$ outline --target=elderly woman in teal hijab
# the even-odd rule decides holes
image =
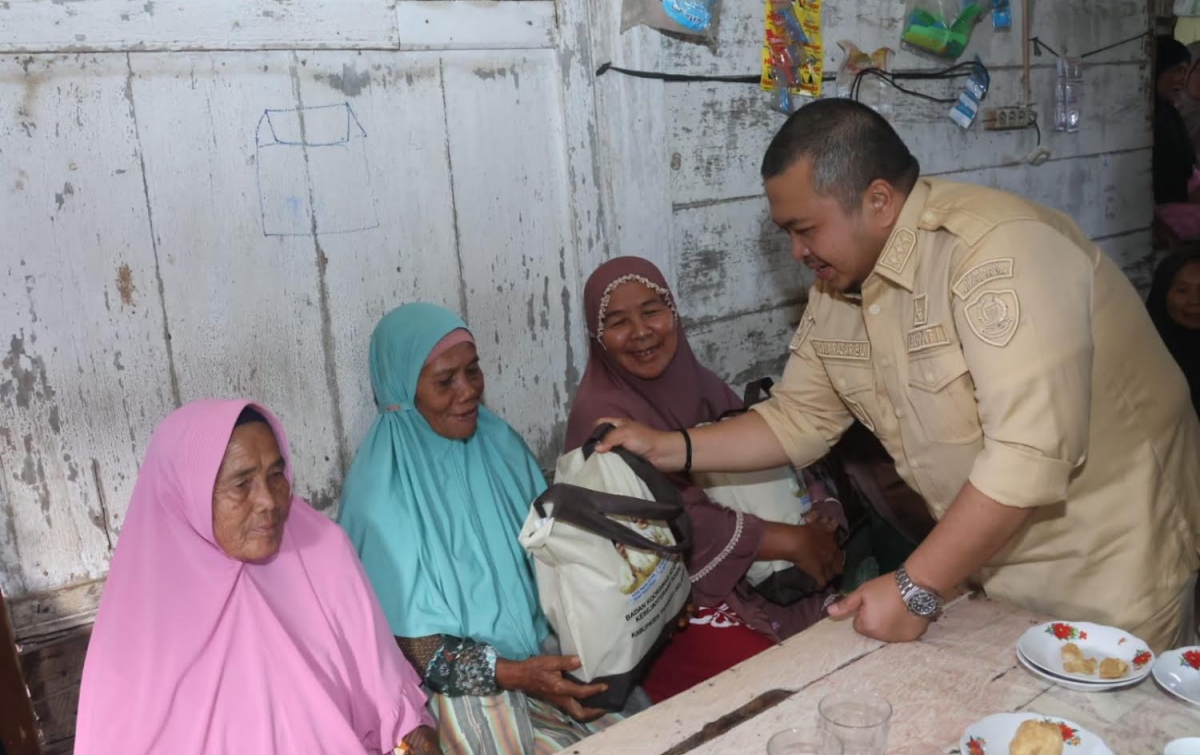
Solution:
[[[530,563],[516,538],[532,501],[546,488],[534,456],[512,428],[481,404],[485,381],[472,336],[460,317],[431,304],[407,304],[387,314],[375,329],[370,342],[370,373],[379,412],[357,453],[343,489],[339,521],[353,540],[399,645],[423,679],[447,755],[520,755],[558,752],[619,718],[584,707],[578,702],[604,690],[604,684],[580,685],[563,676],[579,666],[578,658],[545,653],[554,643],[540,606]]]

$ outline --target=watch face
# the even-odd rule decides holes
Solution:
[[[908,606],[911,612],[921,617],[930,617],[936,614],[941,608],[941,600],[935,595],[923,590],[917,590],[910,598],[908,602]]]

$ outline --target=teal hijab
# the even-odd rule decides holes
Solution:
[[[456,315],[438,306],[418,303],[402,306],[385,315],[373,332],[370,344],[370,373],[379,412],[356,455],[343,488],[338,522],[351,537],[395,635],[412,638],[444,633],[493,645],[503,659],[522,660],[536,655],[549,630],[540,608],[529,559],[516,540],[531,503],[547,487],[535,459],[519,435],[497,416],[481,406],[476,433],[467,440],[450,440],[436,433],[413,404],[420,372],[431,352],[444,336],[467,325]]]

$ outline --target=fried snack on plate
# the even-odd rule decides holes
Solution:
[[[1097,668],[1097,660],[1085,658],[1080,648],[1074,643],[1066,643],[1061,651],[1064,672],[1088,675],[1095,675]]]
[[[1099,669],[1099,675],[1101,679],[1119,679],[1124,677],[1129,671],[1129,665],[1122,660],[1115,658],[1105,658],[1100,662]]]
[[[1028,720],[1021,723],[1009,746],[1009,755],[1062,755],[1064,744],[1060,728],[1053,723],[1033,720]]]

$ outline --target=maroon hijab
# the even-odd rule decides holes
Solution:
[[[568,451],[581,447],[591,433],[597,420],[604,417],[629,418],[657,429],[670,430],[692,427],[700,423],[715,421],[726,411],[741,408],[742,403],[723,381],[698,362],[686,338],[674,299],[661,272],[650,261],[635,257],[619,257],[604,263],[589,277],[584,294],[589,342],[589,361],[568,421],[565,447]],[[678,342],[676,354],[663,374],[654,380],[641,379],[622,369],[599,341],[609,296],[620,284],[636,280],[659,293],[668,307],[675,313]]]

